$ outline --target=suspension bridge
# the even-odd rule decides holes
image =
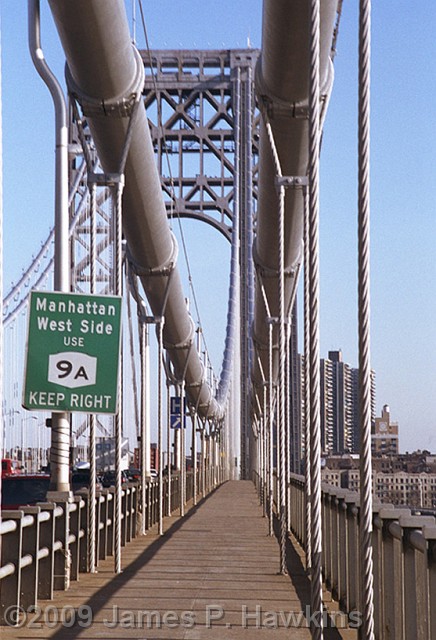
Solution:
[[[334,82],[334,59],[341,26],[341,0],[264,0],[261,49],[201,50],[138,50],[132,43],[123,0],[48,0],[66,60],[67,96],[45,60],[41,33],[39,0],[29,0],[29,48],[35,68],[54,100],[56,136],[55,225],[19,281],[3,297],[4,363],[2,457],[20,459],[27,472],[36,472],[50,460],[48,493],[38,504],[2,512],[0,577],[2,634],[7,638],[221,638],[262,637],[395,639],[436,637],[435,593],[436,520],[373,502],[371,487],[371,381],[369,307],[369,171],[370,1],[360,1],[359,48],[359,326],[360,494],[321,485],[320,363],[319,338],[319,174],[321,135]],[[210,225],[229,244],[228,307],[223,362],[219,376],[213,372],[202,327],[193,321],[178,268],[179,245],[174,228],[187,218]],[[298,285],[304,290],[304,392],[298,412],[291,403]],[[89,489],[71,492],[71,465],[80,459],[90,462]],[[115,471],[113,487],[101,490],[96,481],[104,443]],[[123,467],[129,440],[134,443],[139,474],[135,482],[123,482]],[[118,361],[107,360],[116,329],[116,312],[122,324]],[[109,338],[95,357],[90,355],[91,333]],[[152,414],[156,423],[155,478],[150,458]],[[33,312],[37,339],[30,359],[32,323]],[[43,367],[23,389],[44,352]],[[100,372],[116,383],[99,386]],[[53,346],[59,337],[64,353]],[[88,362],[97,360],[96,374]]]

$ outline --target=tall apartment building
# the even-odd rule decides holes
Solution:
[[[337,351],[328,351],[328,359],[322,359],[320,363],[320,389],[322,448],[325,454],[350,452],[358,453],[360,445],[359,420],[359,399],[358,386],[359,370],[342,361],[342,350]],[[371,423],[374,424],[375,408],[375,376],[373,371],[371,377]]]
[[[324,455],[359,452],[360,444],[359,411],[359,371],[343,361],[341,350],[328,352],[328,358],[320,360],[320,401],[321,423],[321,446]],[[297,332],[294,314],[292,327],[294,337],[291,341],[291,394],[292,436],[291,457],[294,461],[293,466],[297,473],[304,468],[302,464],[305,448],[305,385],[308,380],[304,356],[297,353]],[[375,373],[371,371],[371,426],[373,431],[375,422]]]

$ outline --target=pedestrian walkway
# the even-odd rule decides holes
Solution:
[[[60,640],[90,640],[95,639],[128,640],[259,640],[310,639],[310,633],[303,613],[310,614],[310,586],[301,561],[301,551],[289,542],[289,576],[279,575],[279,552],[277,540],[268,536],[268,524],[262,513],[253,484],[247,481],[234,481],[223,484],[183,518],[175,517],[165,519],[165,535],[159,536],[153,531],[145,536],[137,538],[123,549],[123,572],[115,577],[113,573],[113,558],[101,562],[96,574],[81,574],[79,582],[72,583],[68,591],[56,592],[54,600],[40,602],[40,609],[29,615],[21,628],[1,628],[1,640],[44,638]],[[327,628],[323,636],[329,640],[353,640],[358,637],[354,630]]]

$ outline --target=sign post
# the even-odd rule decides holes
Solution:
[[[121,328],[121,297],[66,293],[32,291],[30,298],[23,406],[27,409],[57,412],[75,412],[116,414],[117,409],[117,397]]]

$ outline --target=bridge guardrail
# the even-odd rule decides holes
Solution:
[[[0,625],[12,626],[19,623],[20,611],[27,611],[41,600],[53,599],[55,590],[67,590],[72,580],[77,580],[80,573],[89,572],[88,490],[77,491],[72,502],[56,503],[48,502],[11,511],[3,511],[0,530],[1,540],[0,584]],[[146,499],[146,514],[140,514],[142,486],[134,481],[122,486],[122,502],[121,545],[124,546],[138,535],[141,517],[145,517],[145,528],[149,529],[159,521],[159,482],[153,479],[145,485]],[[96,541],[95,558],[100,561],[114,554],[114,517],[115,487],[96,492]],[[171,478],[171,504],[173,510],[178,508],[180,503],[180,474],[174,474]],[[186,480],[186,500],[191,500],[193,493],[194,477],[192,472],[188,472]],[[168,513],[168,478],[164,477],[163,497],[163,514]]]
[[[379,640],[426,640],[436,637],[436,521],[432,516],[412,515],[409,509],[397,508],[389,504],[374,503],[373,512],[374,611],[375,623],[375,637]],[[359,564],[359,531],[360,497],[358,493],[323,484],[322,491],[323,546],[322,551],[322,564],[325,583],[342,610],[353,623],[358,623],[361,610]],[[306,550],[305,511],[305,484],[303,476],[291,475],[289,484],[291,511],[291,529],[301,546]]]

